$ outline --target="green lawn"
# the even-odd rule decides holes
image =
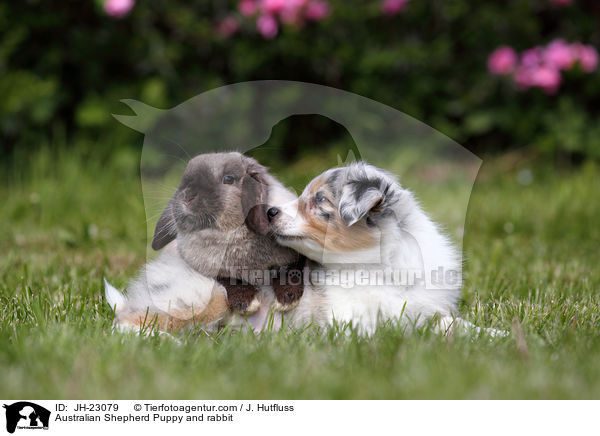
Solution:
[[[534,171],[531,185],[519,185],[517,174],[523,167],[503,158],[485,160],[473,192],[465,229],[466,279],[462,309],[463,316],[480,326],[494,326],[512,331],[511,338],[496,340],[442,337],[426,329],[408,335],[393,327],[381,329],[371,338],[306,331],[302,333],[266,333],[259,337],[228,332],[215,337],[195,332],[182,336],[182,345],[164,338],[111,335],[111,312],[102,297],[102,276],[122,288],[145,260],[146,222],[137,170],[138,156],[124,151],[109,162],[98,162],[91,153],[70,150],[53,157],[46,151],[36,152],[26,164],[17,167],[0,187],[0,370],[3,375],[0,397],[7,398],[476,398],[600,398],[600,271],[598,261],[600,238],[598,188],[600,181],[600,168],[589,163],[578,169],[556,171],[545,165],[526,166]]]

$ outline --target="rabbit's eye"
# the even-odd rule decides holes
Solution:
[[[222,183],[225,184],[233,184],[235,181],[235,177],[234,177],[230,175],[225,175],[224,177],[223,175]]]

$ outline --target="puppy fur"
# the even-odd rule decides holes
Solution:
[[[435,315],[444,320],[446,326],[452,324],[461,290],[461,258],[452,243],[424,212],[412,193],[401,186],[393,174],[360,161],[350,166],[328,170],[310,182],[299,198],[279,206],[280,212],[273,217],[271,227],[279,243],[298,251],[314,261],[310,267],[326,274],[349,268],[365,271],[390,269],[394,270],[421,271],[426,275],[441,268],[445,271],[454,271],[456,280],[453,285],[429,286],[418,282],[411,284],[355,285],[348,289],[334,284],[314,285],[305,283],[304,294],[297,308],[286,315],[292,323],[301,324],[310,321],[323,325],[338,322],[352,323],[365,333],[374,332],[378,322],[400,318],[409,325],[420,324]]]
[[[213,279],[202,275],[189,266],[177,253],[175,241],[162,252],[158,258],[146,264],[137,276],[129,284],[125,295],[105,281],[105,293],[107,301],[115,312],[114,326],[120,330],[138,330],[148,327],[156,327],[163,332],[172,332],[187,326],[196,324],[205,325],[209,328],[215,327],[214,323],[228,314],[228,301],[226,289]]]

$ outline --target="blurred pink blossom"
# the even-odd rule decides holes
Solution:
[[[514,49],[507,46],[503,46],[498,48],[493,52],[490,55],[488,59],[488,69],[492,74],[501,75],[511,74],[514,70],[517,62],[517,55]]]
[[[283,23],[288,24],[298,25],[302,24],[303,18],[302,13],[306,4],[306,0],[287,0],[285,6],[279,15],[280,18]]]
[[[283,10],[286,5],[287,1],[285,0],[262,0],[261,4],[261,8],[264,14],[275,14],[279,13]]]
[[[531,73],[531,79],[533,86],[537,86],[543,89],[546,93],[550,94],[554,94],[558,89],[562,80],[561,74],[558,69],[552,66],[544,65],[532,69],[534,70]]]
[[[294,25],[299,25],[303,24],[303,19],[301,15],[299,10],[290,8],[286,8],[279,16],[280,19],[283,24]]]
[[[567,5],[573,3],[573,0],[549,0],[553,3],[557,5]]]
[[[330,8],[329,4],[325,1],[321,0],[312,0],[307,3],[305,13],[305,17],[309,20],[317,21],[323,19],[328,16],[330,12]]]
[[[542,57],[543,51],[541,47],[536,47],[525,50],[521,55],[521,65],[528,67],[534,67],[538,65],[542,62]]]
[[[532,77],[533,67],[527,67],[520,65],[516,70],[514,76],[514,80],[517,85],[520,89],[524,90],[534,85]]]
[[[549,94],[553,94],[557,91],[562,79],[559,70],[553,67],[541,65],[540,66],[530,67],[521,66],[516,69],[514,80],[518,87],[524,90],[531,87],[539,87]]]
[[[238,4],[238,8],[240,12],[243,16],[250,16],[255,14],[258,8],[258,6],[255,0],[241,0]]]
[[[562,81],[561,70],[569,70],[578,62],[582,71],[590,73],[597,68],[599,60],[598,51],[592,46],[582,44],[578,42],[570,44],[561,39],[556,39],[544,47],[537,46],[523,51],[519,58],[511,47],[501,47],[492,52],[488,59],[488,68],[492,74],[512,74],[513,79],[519,89],[523,90],[533,87],[538,87],[550,94],[556,93]]]
[[[116,18],[121,18],[128,14],[135,4],[135,0],[105,0],[103,6],[105,13],[110,16]]]
[[[561,39],[558,39],[553,41],[544,49],[542,57],[544,63],[562,70],[570,69],[573,65],[575,61],[575,54],[572,46]]]
[[[221,21],[217,26],[216,30],[217,34],[223,37],[228,37],[235,33],[239,29],[239,25],[235,17],[231,16],[228,16]]]
[[[406,6],[410,0],[384,0],[381,7],[384,14],[389,15],[395,15],[402,11]]]
[[[263,37],[270,39],[274,38],[278,32],[278,25],[276,20],[273,15],[267,14],[263,14],[258,18],[257,23],[257,28]]]
[[[573,44],[573,48],[575,59],[579,63],[581,70],[588,73],[593,71],[597,68],[598,62],[598,53],[596,49],[592,46],[588,45],[584,45],[580,43],[575,43],[577,44]]]
[[[271,39],[275,37],[278,33],[280,24],[302,26],[307,20],[312,21],[318,21],[323,19],[329,15],[331,11],[330,3],[326,0],[240,0],[238,4],[238,8],[241,14],[245,16],[253,16],[258,15],[256,23],[258,31],[266,38]]]

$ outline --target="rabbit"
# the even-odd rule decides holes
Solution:
[[[148,263],[130,284],[126,296],[106,282],[106,299],[115,310],[115,326],[138,329],[154,320],[160,329],[169,332],[197,322],[210,327],[233,312],[251,313],[257,310],[260,303],[256,297],[259,289],[270,288],[275,300],[275,310],[288,311],[296,305],[303,292],[303,284],[291,285],[284,280],[270,280],[295,271],[284,267],[301,268],[304,258],[292,249],[279,245],[269,233],[268,209],[271,202],[278,204],[294,200],[295,196],[255,160],[237,152],[198,155],[189,161],[179,186],[157,222],[152,243],[153,250],[163,250],[157,259]]]

